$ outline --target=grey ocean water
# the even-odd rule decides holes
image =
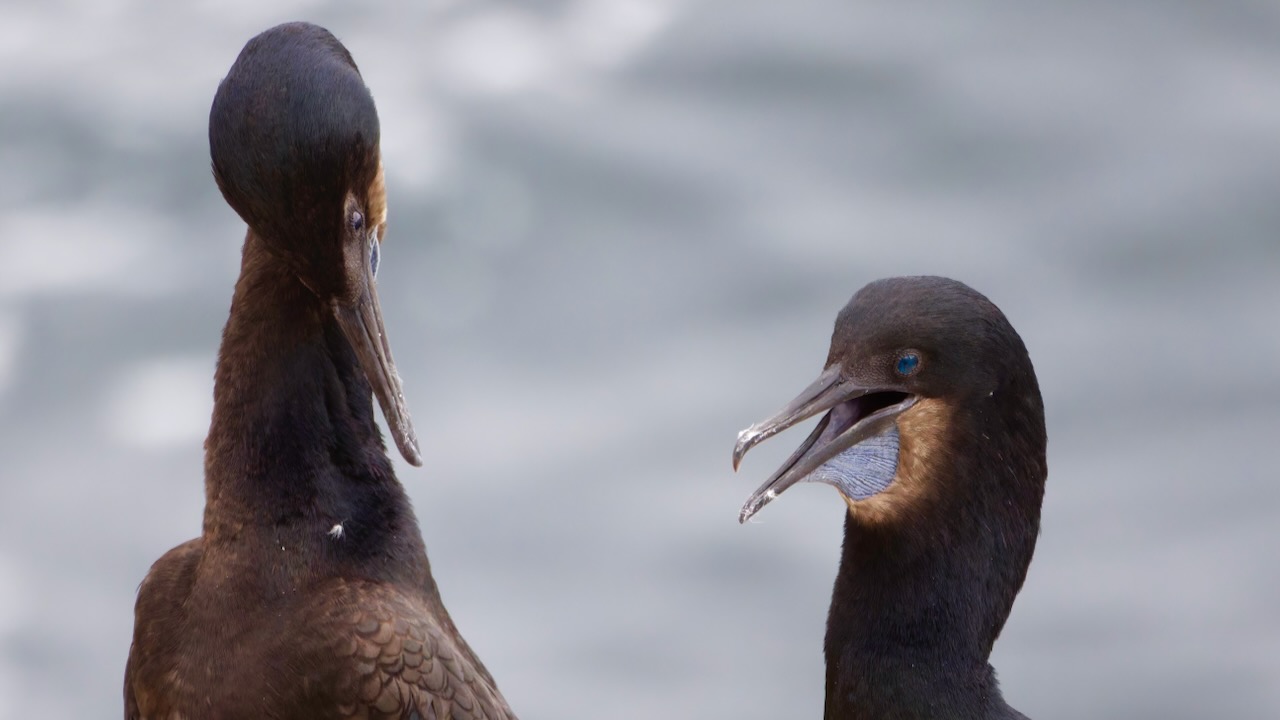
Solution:
[[[438,580],[456,620],[523,718],[817,718],[821,712],[823,623],[837,560],[843,505],[827,487],[798,487],[744,528],[735,521],[740,503],[804,435],[799,429],[758,449],[735,476],[729,458],[736,431],[779,407],[820,370],[835,312],[865,281],[892,274],[944,273],[972,284],[1003,307],[1032,350],[1049,412],[1051,472],[1038,555],[993,658],[1011,703],[1037,720],[1083,718],[1275,720],[1280,714],[1280,481],[1276,457],[1280,396],[1280,5],[1270,1],[852,2],[845,0],[543,0],[539,2],[56,2],[3,0],[0,28],[0,718],[118,718],[135,588],[156,556],[198,532],[202,509],[201,444],[209,416],[212,365],[236,273],[243,225],[221,200],[208,171],[206,117],[215,86],[249,36],[281,20],[308,19],[330,27],[352,50],[381,110],[391,212],[380,280],[383,307],[426,459],[422,470],[396,464],[417,508]]]

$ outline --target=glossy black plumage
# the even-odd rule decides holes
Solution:
[[[402,455],[418,465],[416,441],[386,337],[374,280],[386,215],[377,115],[370,95],[346,49],[323,28],[296,22],[270,29],[249,42],[218,89],[209,119],[214,174],[225,198],[248,224],[242,264],[215,372],[215,403],[205,457],[206,504],[202,536],[171,550],[155,563],[140,587],[124,689],[126,718],[514,718],[486,669],[458,632],[440,598],[412,509],[392,470],[373,414],[376,395]]]
[[[1004,702],[988,658],[1024,579],[1036,542],[1047,470],[1044,412],[1036,377],[1023,342],[996,305],[963,284],[941,277],[882,279],[860,290],[838,316],[823,376],[779,414],[741,433],[734,464],[754,445],[811,416],[830,411],[792,457],[748,501],[742,512],[744,521],[794,483],[816,479],[837,486],[846,501],[845,536],[827,624],[825,718],[831,720],[931,719],[1000,720],[1023,717]],[[893,447],[897,458],[881,476],[870,447],[879,455]]]

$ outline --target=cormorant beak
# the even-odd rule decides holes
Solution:
[[[361,367],[374,391],[395,443],[404,459],[413,466],[421,466],[422,462],[415,431],[403,396],[402,385],[393,360],[376,291],[375,268],[372,255],[377,239],[372,236],[370,242],[364,243],[362,252],[349,252],[346,267],[349,284],[355,291],[355,300],[334,300],[333,310],[340,326],[355,352]]]
[[[740,432],[732,455],[735,472],[748,450],[776,434],[824,411],[829,411],[809,436],[776,472],[747,500],[738,518],[743,524],[774,498],[844,451],[889,429],[899,415],[915,404],[917,396],[898,389],[867,387],[842,378],[842,366],[833,363],[817,379],[775,415]]]

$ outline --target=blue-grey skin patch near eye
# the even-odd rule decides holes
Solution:
[[[833,485],[851,500],[859,500],[871,497],[887,489],[891,483],[896,472],[899,450],[899,433],[896,425],[892,425],[886,431],[849,448],[825,463],[805,478],[805,481],[822,482]]]
[[[376,278],[379,265],[380,251],[380,244],[375,238],[371,239],[370,255],[371,275]]]

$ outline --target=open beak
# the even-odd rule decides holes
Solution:
[[[900,414],[915,404],[917,396],[896,389],[867,387],[841,377],[843,369],[839,364],[832,364],[809,386],[775,415],[740,432],[733,454],[733,464],[735,471],[748,450],[776,434],[822,412],[827,412],[809,436],[776,472],[747,500],[740,513],[739,520],[744,523],[774,498],[844,451],[889,429]]]
[[[403,395],[401,381],[395,367],[385,329],[376,289],[373,265],[371,261],[372,246],[377,240],[363,244],[363,257],[358,260],[353,256],[347,265],[351,286],[356,289],[354,301],[335,301],[333,307],[336,319],[355,352],[361,367],[377,398],[395,443],[404,459],[412,465],[420,467],[422,463],[415,431]]]

